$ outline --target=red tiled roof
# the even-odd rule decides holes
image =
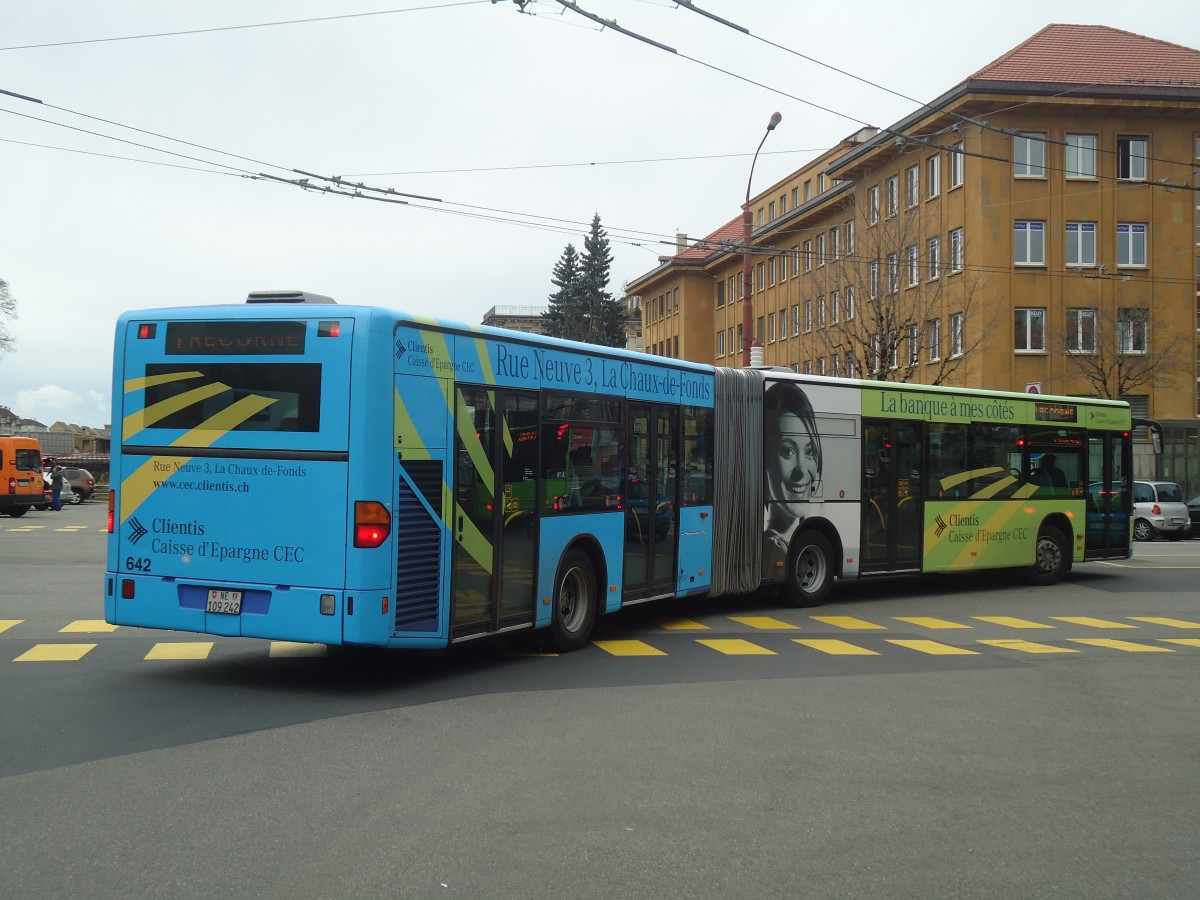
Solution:
[[[729,243],[740,244],[742,240],[742,220],[740,215],[724,225],[686,250],[669,258],[676,260],[702,260],[708,257],[713,253],[723,250]]]
[[[1200,51],[1106,26],[1051,24],[971,76],[970,81],[1035,82],[1070,84],[1136,85],[1143,84],[1200,86]]]

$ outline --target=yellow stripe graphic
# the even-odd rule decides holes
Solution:
[[[432,458],[430,452],[423,445],[418,427],[403,402],[398,390],[394,388],[394,420],[395,430],[398,442],[395,448],[402,451],[406,460],[428,460]]]
[[[204,376],[200,371],[188,371],[129,379],[124,382],[123,389],[124,393],[131,393],[152,386]]]
[[[273,398],[251,395],[235,402],[185,434],[170,446],[208,447],[238,425],[257,414],[277,401]],[[185,465],[193,457],[173,456],[154,456],[149,459],[122,482],[120,520],[123,524],[155,489],[155,482],[162,482],[176,470],[176,465]]]
[[[495,494],[494,475],[491,463],[483,449],[480,437],[475,430],[473,413],[466,404],[461,391],[457,391],[457,428],[458,434],[468,455],[475,467],[480,481],[491,495]]]
[[[142,430],[186,407],[199,403],[217,394],[230,390],[228,386],[217,381],[183,393],[129,414],[123,421],[123,439],[128,440]]]

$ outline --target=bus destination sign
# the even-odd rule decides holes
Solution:
[[[1038,402],[1035,405],[1035,421],[1074,423],[1078,421],[1077,414],[1077,406],[1070,404]]]
[[[272,320],[268,321],[179,321],[167,323],[165,351],[166,355],[302,355],[305,350],[306,322]]]

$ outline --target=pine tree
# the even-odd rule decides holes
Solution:
[[[544,330],[547,335],[560,338],[579,339],[576,330],[581,314],[580,305],[581,281],[580,258],[573,244],[568,243],[552,271],[552,283],[559,289],[549,296],[549,308],[543,316]]]
[[[543,319],[545,333],[551,336],[607,346],[624,346],[626,342],[624,307],[607,291],[612,261],[609,241],[597,212],[592,221],[590,231],[584,240],[584,253],[579,255],[573,244],[568,244],[552,272],[552,283],[559,289],[549,296],[550,306]]]

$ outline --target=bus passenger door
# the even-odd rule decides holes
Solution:
[[[627,451],[621,489],[625,512],[624,596],[628,599],[642,599],[674,593],[676,584],[675,550],[678,533],[678,432],[679,412],[676,407],[630,402],[628,409]]]
[[[861,568],[863,573],[920,570],[922,546],[924,458],[921,423],[900,420],[892,421],[863,419],[862,474],[863,478]]]
[[[1085,556],[1125,558],[1128,554],[1130,535],[1129,498],[1126,490],[1130,469],[1131,446],[1123,433],[1090,433],[1088,440],[1088,480],[1086,500],[1086,531]]]
[[[453,601],[451,624],[451,639],[484,634],[533,621],[536,533],[536,395],[461,385],[455,387],[456,417],[453,541]]]

